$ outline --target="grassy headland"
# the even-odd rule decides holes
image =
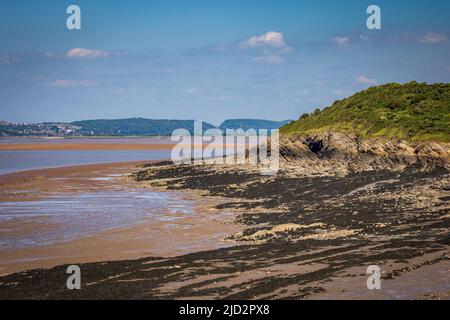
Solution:
[[[287,135],[295,133],[306,134],[328,131],[346,132],[358,134],[364,137],[383,137],[415,141],[425,141],[430,140],[444,142],[450,142],[450,84],[442,83],[429,85],[425,83],[410,82],[405,84],[392,83],[369,88],[343,100],[337,101],[323,110],[317,109],[312,113],[302,115],[300,119],[281,128],[280,132]]]

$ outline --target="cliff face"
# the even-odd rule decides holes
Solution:
[[[281,165],[285,170],[290,172],[311,175],[345,175],[351,172],[357,172],[377,170],[401,171],[408,167],[413,167],[421,171],[441,168],[447,171],[450,170],[450,143],[424,142],[409,142],[379,138],[362,138],[361,136],[349,133],[329,132],[323,132],[310,135],[299,135],[282,136],[280,142]]]

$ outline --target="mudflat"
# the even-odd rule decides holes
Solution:
[[[129,162],[102,164],[95,164],[74,166],[32,170],[22,171],[0,175],[0,201],[13,201],[34,200],[48,196],[57,192],[82,192],[99,190],[108,186],[108,181],[95,178],[107,177],[112,174],[122,175],[130,173],[138,167],[150,162],[148,161],[136,161],[134,162]]]
[[[150,256],[172,257],[193,252],[208,250],[235,245],[232,241],[223,239],[243,229],[239,225],[232,223],[234,218],[230,211],[212,208],[222,200],[201,197],[198,192],[181,192],[171,199],[177,209],[177,199],[190,210],[189,214],[158,205],[141,208],[142,204],[136,200],[133,210],[147,210],[151,217],[130,225],[116,227],[67,240],[55,241],[26,247],[0,248],[0,275],[40,268],[49,268],[64,264],[76,264],[80,263],[134,259]],[[110,193],[114,192],[113,196],[134,197],[137,189],[127,176],[149,162],[137,161],[121,163],[86,165],[25,171],[0,176],[0,203],[10,203],[14,206],[57,198],[62,199],[69,197],[69,203],[77,194],[106,197],[106,202]],[[2,221],[0,225],[1,241],[5,238],[26,238],[37,233],[44,233],[64,227],[70,219],[66,219],[61,222],[52,220],[36,211],[36,217],[16,217]],[[125,208],[118,212],[126,216],[129,212]],[[71,214],[85,215],[83,211],[77,212],[75,208]],[[145,198],[147,188],[137,195]],[[85,207],[88,212],[93,208]]]
[[[4,299],[25,298],[54,299],[133,299],[183,299],[187,298],[232,299],[448,299],[450,291],[449,230],[449,201],[450,179],[447,169],[438,167],[425,171],[408,168],[399,172],[384,170],[351,173],[345,176],[306,176],[283,172],[275,176],[264,177],[256,170],[249,168],[186,165],[176,166],[165,163],[155,163],[134,173],[135,187],[164,189],[171,191],[194,190],[208,196],[224,198],[229,200],[215,205],[216,210],[231,210],[236,213],[235,223],[244,225],[245,229],[228,237],[235,245],[228,247],[163,258],[156,256],[135,260],[82,264],[83,282],[90,284],[81,290],[71,291],[65,289],[65,265],[45,270],[33,270],[0,278],[0,297]],[[366,270],[369,265],[378,265],[382,271],[382,290],[368,290]]]

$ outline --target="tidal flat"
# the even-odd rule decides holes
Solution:
[[[217,210],[228,210],[235,213],[234,223],[244,225],[243,229],[226,237],[235,244],[228,247],[200,251],[173,257],[155,256],[141,259],[82,264],[83,281],[90,284],[81,290],[70,291],[65,289],[65,266],[59,266],[52,269],[27,271],[0,278],[0,295],[2,299],[26,298],[49,299],[181,299],[192,298],[225,299],[449,299],[449,203],[450,177],[447,169],[438,167],[426,172],[411,167],[400,172],[390,171],[371,171],[349,174],[345,176],[296,176],[285,172],[271,177],[262,177],[258,171],[246,168],[184,165],[175,166],[167,162],[148,164],[132,175],[136,187],[177,192],[185,190],[200,192],[205,197],[219,197],[227,200],[212,206]],[[379,265],[382,271],[382,290],[368,290],[366,269],[370,265]],[[216,213],[203,212],[207,216]]]

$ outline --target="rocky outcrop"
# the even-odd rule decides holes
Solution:
[[[299,135],[281,136],[280,141],[280,159],[283,169],[290,172],[311,175],[345,175],[351,172],[358,172],[376,170],[402,171],[407,167],[414,167],[420,170],[428,170],[440,167],[450,170],[450,145],[445,143],[427,142],[414,143],[402,141],[388,140],[384,138],[365,138],[352,134],[333,132],[325,132],[312,135]]]

